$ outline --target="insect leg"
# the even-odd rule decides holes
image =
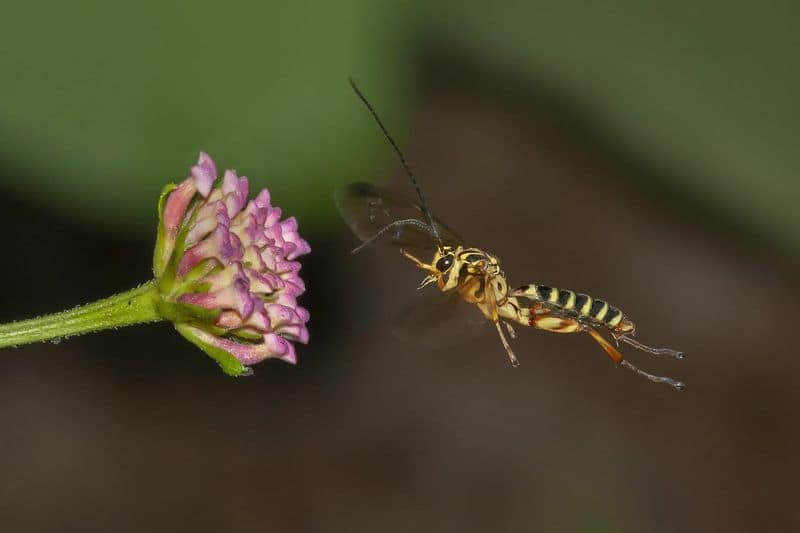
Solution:
[[[516,333],[511,324],[507,322],[503,322],[506,328],[511,339],[516,339]]]
[[[686,386],[681,382],[668,377],[654,375],[640,369],[624,359],[622,354],[593,328],[575,319],[539,312],[531,316],[531,325],[540,329],[562,333],[586,332],[603,348],[615,364],[623,367],[653,382],[667,384],[678,390],[683,390]]]
[[[667,348],[654,348],[643,344],[631,337],[624,335],[614,337],[619,341],[624,342],[638,349],[654,355],[664,355],[680,359],[684,358],[683,352]]]
[[[685,384],[682,382],[666,376],[659,376],[643,371],[626,360],[623,360],[620,365],[649,380],[658,383],[664,383],[679,391],[685,390]]]
[[[626,368],[652,382],[668,384],[677,390],[683,390],[686,386],[681,382],[668,377],[655,375],[644,371],[635,366],[623,358],[619,351],[597,332],[594,328],[584,325],[583,329],[597,342],[605,350],[615,363]]]
[[[498,319],[495,323],[496,328],[500,337],[502,343],[507,353],[510,360],[511,364],[515,367],[519,366],[519,362],[504,335],[503,330],[500,325],[500,321]]]

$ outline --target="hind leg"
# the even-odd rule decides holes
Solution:
[[[645,345],[642,343],[627,335],[614,335],[615,339],[626,343],[640,350],[644,351],[653,355],[660,356],[664,355],[680,359],[684,358],[683,352],[668,348],[655,348]]]
[[[604,350],[616,365],[621,366],[653,382],[668,384],[678,390],[683,390],[685,386],[682,382],[667,377],[651,374],[640,369],[624,359],[621,353],[592,327],[576,319],[561,316],[545,312],[541,309],[532,309],[531,326],[548,331],[559,333],[575,333],[584,332],[589,334]]]

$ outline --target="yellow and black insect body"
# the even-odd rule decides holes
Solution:
[[[378,240],[386,240],[400,248],[401,254],[426,273],[419,289],[435,282],[441,291],[448,293],[455,291],[464,302],[475,305],[486,318],[493,322],[512,365],[519,364],[506,336],[506,331],[513,340],[515,334],[512,323],[558,333],[587,333],[604,349],[614,362],[654,382],[666,383],[679,390],[684,388],[683,383],[671,378],[654,375],[641,370],[625,360],[619,350],[600,334],[599,329],[608,332],[618,345],[620,341],[652,354],[683,358],[682,352],[664,348],[652,348],[634,340],[635,326],[620,310],[603,300],[568,290],[532,284],[510,289],[496,257],[478,248],[470,247],[449,227],[431,215],[414,175],[396,144],[365,97],[351,81],[354,90],[368,108],[397,153],[417,191],[419,204],[398,198],[390,193],[370,184],[356,183],[343,188],[337,195],[337,204],[349,226],[363,242],[354,252]],[[421,254],[432,254],[430,262],[425,262]]]

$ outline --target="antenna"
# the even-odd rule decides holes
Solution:
[[[420,204],[429,222],[431,232],[440,246],[442,242],[436,226],[416,177],[398,146],[382,122],[375,110],[357,86],[353,79],[349,77],[349,82],[354,91],[365,105],[381,129],[384,135],[394,149],[413,184],[420,200]]]

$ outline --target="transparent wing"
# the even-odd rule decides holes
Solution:
[[[400,247],[410,251],[434,251],[438,244],[432,234],[427,217],[418,203],[374,185],[366,183],[353,183],[343,187],[336,192],[336,204],[342,217],[353,232],[363,243],[380,234],[376,241]],[[435,225],[443,244],[456,245],[463,243],[463,239],[453,230],[438,219],[434,218]],[[406,223],[398,223],[398,221],[409,221]]]
[[[428,347],[438,349],[467,342],[491,330],[490,324],[475,306],[464,302],[456,292],[443,293],[437,290],[418,291],[415,300],[395,317],[392,324],[392,331],[399,338]]]

